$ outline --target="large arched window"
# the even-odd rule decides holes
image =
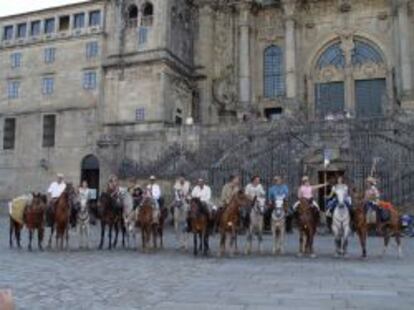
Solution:
[[[264,98],[274,98],[286,95],[285,94],[285,81],[283,61],[283,52],[280,47],[275,45],[271,45],[265,49],[264,54]]]
[[[334,115],[344,115],[349,113],[358,117],[372,117],[382,115],[386,104],[387,99],[386,82],[387,70],[385,62],[381,52],[375,45],[359,37],[355,37],[352,39],[345,38],[344,41],[338,40],[327,47],[320,55],[315,64],[315,71],[313,75],[315,108],[316,115],[323,118]]]

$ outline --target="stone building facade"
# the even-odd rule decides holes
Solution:
[[[276,122],[286,117],[308,122],[324,119],[372,119],[400,113],[407,115],[414,109],[413,94],[414,17],[412,13],[414,2],[406,0],[97,0],[0,18],[0,138],[0,197],[8,198],[27,190],[44,190],[57,171],[65,173],[68,179],[76,183],[85,178],[95,187],[101,187],[108,176],[119,171],[119,167],[126,159],[139,165],[155,161],[173,145],[179,145],[188,150],[197,150],[208,135],[224,136],[229,127],[243,128],[245,119],[253,120],[257,123]]]

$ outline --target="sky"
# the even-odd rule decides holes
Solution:
[[[0,17],[10,15],[22,13],[46,8],[51,7],[74,3],[84,2],[88,0],[0,0]]]

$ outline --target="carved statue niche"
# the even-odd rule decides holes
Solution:
[[[220,112],[232,111],[236,111],[237,107],[238,97],[237,88],[234,75],[234,65],[227,65],[221,72],[219,77],[213,80],[213,97],[214,101],[219,107]]]

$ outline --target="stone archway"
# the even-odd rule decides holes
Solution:
[[[98,196],[99,192],[100,169],[100,166],[99,161],[97,157],[91,154],[84,157],[81,162],[81,182],[83,181],[87,181],[89,186],[89,188],[93,190],[92,197],[93,200],[96,200]]]

